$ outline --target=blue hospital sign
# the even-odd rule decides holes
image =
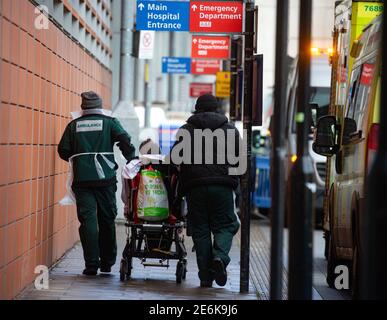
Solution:
[[[136,26],[137,30],[171,31],[189,31],[189,19],[190,11],[189,2],[165,1],[149,1],[137,0],[137,24]]]
[[[189,58],[183,58],[167,57],[163,57],[162,60],[162,72],[165,73],[186,74],[192,73],[191,72],[191,59]]]

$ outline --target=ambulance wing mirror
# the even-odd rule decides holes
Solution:
[[[318,119],[314,138],[314,142],[312,146],[314,152],[323,156],[330,157],[336,154],[339,148],[337,141],[337,124],[335,116],[325,116]]]

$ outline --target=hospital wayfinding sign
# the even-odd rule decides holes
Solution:
[[[181,57],[183,58],[171,57],[163,57],[162,60],[162,73],[183,74],[190,74],[191,72],[191,59],[189,58]]]
[[[229,72],[218,72],[216,75],[216,97],[221,98],[228,98],[230,97],[231,85],[231,73]]]
[[[192,82],[194,83],[190,83],[190,97],[195,98],[197,98],[205,94],[213,94],[214,89],[212,88],[214,87],[212,83],[202,83]]]
[[[201,0],[179,1],[137,0],[136,7],[137,5],[136,30],[168,31],[176,32],[181,31],[200,33],[241,33],[243,29],[244,6],[242,1],[205,1]]]
[[[221,71],[222,65],[222,61],[220,60],[208,59],[192,59],[191,69],[191,73],[195,75],[213,75],[217,74],[217,72]]]
[[[136,26],[137,30],[169,31],[189,31],[189,17],[190,11],[189,2],[165,1],[151,1],[137,0],[137,9]]]
[[[243,29],[243,3],[240,1],[190,1],[190,32],[207,33],[241,33]]]
[[[230,54],[230,38],[227,36],[196,36],[198,35],[192,37],[192,44],[191,57],[195,58],[228,59]]]

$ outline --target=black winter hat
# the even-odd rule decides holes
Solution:
[[[219,104],[217,98],[210,94],[205,94],[201,96],[200,96],[197,100],[195,108],[196,111],[193,113],[206,112],[215,112],[219,108]]]
[[[94,92],[92,91],[88,91],[90,92],[85,92],[81,94],[82,100],[81,108],[84,110],[91,109],[102,109],[102,100],[100,96]]]

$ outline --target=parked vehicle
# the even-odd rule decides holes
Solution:
[[[355,57],[350,54],[357,40],[366,26],[383,11],[383,2],[372,0],[364,1],[352,0],[336,1],[335,12],[335,23],[333,33],[333,52],[331,58],[332,71],[331,78],[331,90],[329,110],[329,115],[334,115],[339,119],[344,119],[346,101],[348,93],[349,77],[352,73],[352,69]],[[331,201],[336,177],[336,164],[341,160],[334,155],[327,158],[324,201],[324,211],[323,224],[325,243],[325,255],[328,261],[327,280],[328,284],[332,287],[334,283],[334,277],[335,277],[330,247],[331,247],[331,224],[335,224],[335,221],[331,221],[330,216]],[[351,254],[347,252],[339,255],[340,259],[347,259]],[[344,260],[350,264],[352,260]]]
[[[343,264],[349,266],[352,274],[352,293],[356,298],[359,279],[359,257],[362,253],[360,246],[363,210],[364,206],[364,188],[368,171],[371,166],[378,144],[379,116],[380,108],[381,46],[382,20],[379,16],[367,26],[357,41],[352,44],[351,53],[354,60],[350,78],[347,96],[343,111],[323,117],[318,121],[315,142],[312,147],[316,152],[333,160],[332,166],[333,176],[330,181],[328,199],[329,225],[330,235],[329,240],[327,280],[328,284],[333,288],[336,275],[335,268]]]
[[[267,216],[268,214],[268,209],[271,208],[272,201],[271,200],[270,168],[271,137],[269,131],[263,128],[259,130],[257,129],[253,131],[252,138],[252,180],[254,184],[253,199],[254,206],[260,214]]]
[[[342,117],[344,113],[345,103],[348,91],[349,77],[351,75],[354,58],[350,54],[353,45],[367,25],[383,11],[383,2],[372,0],[365,1],[351,0],[337,1],[335,8],[335,23],[333,33],[333,53],[331,58],[332,70],[331,81],[332,83],[329,113]],[[329,239],[330,234],[329,207],[330,192],[332,184],[335,178],[335,167],[336,157],[333,156],[327,159],[324,204],[324,220],[323,227],[325,232],[326,246],[326,257],[328,257]]]

